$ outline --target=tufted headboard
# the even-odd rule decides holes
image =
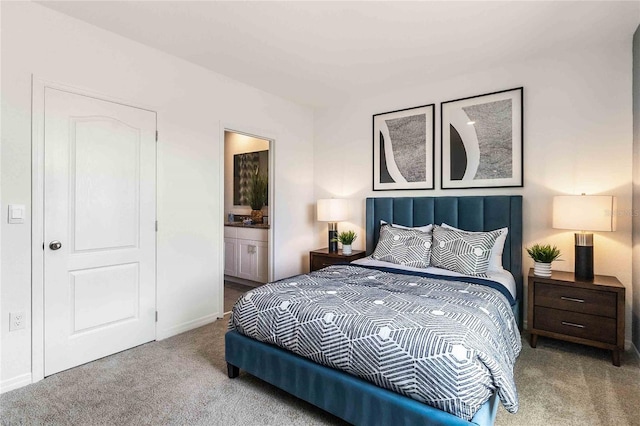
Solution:
[[[366,251],[369,256],[374,250],[379,237],[380,227],[380,220],[412,227],[430,224],[440,224],[444,222],[452,226],[471,231],[489,231],[508,226],[509,230],[503,253],[503,267],[511,272],[516,282],[518,304],[522,304],[523,288],[522,255],[522,196],[463,196],[461,197],[386,197],[366,199]]]

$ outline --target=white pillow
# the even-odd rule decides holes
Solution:
[[[500,236],[496,240],[491,251],[489,263],[488,271],[500,271],[504,270],[502,263],[502,258],[504,247],[508,233],[508,228],[504,227],[494,231],[500,231]],[[484,233],[481,231],[468,231],[453,227],[445,223],[442,223],[442,227],[448,229],[473,234]],[[486,231],[489,232],[495,232],[493,231]]]
[[[433,228],[433,225],[431,224],[426,225],[417,227],[409,227],[393,223],[392,222],[391,226],[396,228],[410,230],[415,230],[423,232],[431,232]],[[387,224],[389,223],[383,220],[380,220],[380,226],[382,226]]]

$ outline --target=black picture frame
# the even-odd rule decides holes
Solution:
[[[440,110],[441,133],[440,156],[441,163],[440,172],[441,189],[496,188],[523,187],[524,165],[524,87],[519,87],[500,91],[442,102]]]
[[[233,155],[233,206],[249,206],[248,198],[249,185],[251,178],[251,174],[253,174],[257,168],[261,175],[268,176],[269,170],[269,150],[263,150],[251,152],[241,153]],[[268,206],[268,194],[267,196],[267,204]]]
[[[372,116],[373,138],[373,191],[400,190],[431,190],[435,188],[435,161],[434,157],[435,135],[435,103],[377,114]]]

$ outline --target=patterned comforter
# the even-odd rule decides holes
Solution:
[[[340,265],[270,283],[245,294],[234,306],[229,327],[251,338],[279,346],[321,364],[341,370],[468,420],[495,391],[508,411],[517,412],[518,400],[513,375],[514,363],[521,349],[521,340],[514,315],[507,299],[497,290],[478,284],[394,273],[350,265]]]

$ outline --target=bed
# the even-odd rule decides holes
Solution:
[[[493,424],[500,401],[495,393],[467,420],[441,410],[399,393],[377,386],[369,380],[314,362],[275,345],[264,343],[246,336],[234,329],[225,334],[226,346],[225,350],[229,377],[236,377],[241,369],[329,412],[353,424],[427,424],[444,425]],[[426,197],[370,198],[366,199],[366,246],[368,255],[373,252],[380,237],[381,221],[412,227],[444,222],[455,227],[471,231],[488,231],[505,227],[509,228],[502,256],[502,265],[514,278],[514,300],[510,307],[521,325],[522,275],[522,201],[521,196],[479,196],[475,197]],[[363,273],[360,267],[345,266],[340,270],[327,270],[323,274],[338,273],[357,275]],[[299,281],[306,279],[302,275]],[[291,281],[282,284],[290,285]]]

